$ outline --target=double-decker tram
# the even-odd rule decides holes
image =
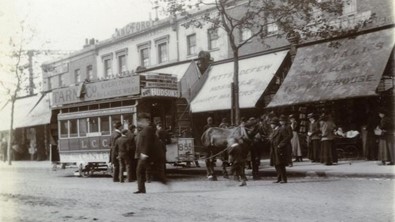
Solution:
[[[110,168],[109,160],[110,162],[110,140],[114,123],[119,121],[123,124],[123,128],[127,129],[130,122],[136,122],[136,105],[123,106],[108,108],[87,110],[83,111],[72,111],[65,113],[62,112],[58,114],[58,129],[59,140],[58,145],[61,164],[76,164],[79,169],[77,173],[82,176],[90,175],[98,171],[106,172]]]

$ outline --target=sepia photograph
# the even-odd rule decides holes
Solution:
[[[392,0],[78,0],[0,0],[0,222],[120,222],[125,221],[148,222],[347,222],[395,222],[395,56],[395,4]]]

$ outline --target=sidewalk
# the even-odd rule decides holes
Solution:
[[[386,166],[379,165],[379,161],[351,160],[340,160],[337,165],[326,166],[326,165],[318,163],[313,163],[310,161],[306,160],[303,162],[294,162],[293,167],[287,167],[287,174],[292,177],[346,177],[369,178],[384,178],[395,179],[395,166],[384,165]],[[201,167],[199,169],[193,165],[189,168],[178,167],[170,166],[168,172],[181,172],[187,174],[200,174],[205,175],[206,172],[204,163],[200,161],[199,163]],[[273,176],[277,176],[274,167],[271,167],[267,158],[263,160],[261,160],[260,170],[260,174],[262,177]],[[221,174],[221,163],[219,160],[215,169],[219,176]],[[251,176],[251,169],[246,171],[247,176]]]
[[[386,166],[379,165],[379,161],[351,160],[340,160],[337,165],[328,166],[321,164],[305,160],[304,162],[295,162],[293,167],[287,167],[287,174],[291,177],[343,177],[366,178],[382,178],[395,179],[395,166],[385,165]],[[10,167],[8,163],[0,162],[0,168],[37,169],[51,169],[52,165],[50,161],[13,161]],[[196,167],[193,163],[191,167],[174,166],[170,164],[167,164],[167,172],[177,174],[206,175],[206,170],[204,161],[199,161],[200,167]],[[269,159],[261,160],[260,173],[261,177],[272,177],[276,176],[275,168],[269,165]],[[218,159],[215,169],[219,176],[222,170],[220,161]],[[247,176],[251,176],[251,170],[246,170]],[[58,170],[60,170],[60,166],[58,164]]]

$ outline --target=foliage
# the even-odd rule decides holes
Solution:
[[[164,11],[168,12],[174,19],[181,18],[185,20],[181,22],[186,28],[193,26],[201,29],[205,24],[210,24],[213,29],[222,28],[226,33],[233,53],[234,69],[233,79],[234,87],[234,101],[235,123],[238,124],[240,117],[238,79],[239,66],[238,62],[239,58],[239,50],[243,45],[258,37],[264,45],[265,39],[272,36],[276,36],[280,38],[286,37],[292,45],[291,49],[302,40],[307,41],[314,39],[328,38],[354,32],[364,25],[365,21],[359,22],[346,29],[340,25],[336,24],[338,17],[342,15],[343,8],[344,4],[350,4],[349,0],[238,0],[160,0],[159,2],[163,4]],[[240,40],[240,32],[248,29],[250,34]]]
[[[264,42],[265,38],[274,34],[267,31],[271,27],[279,28],[276,34],[279,38],[283,37],[289,33],[294,33],[301,37],[305,40],[321,38],[328,38],[341,35],[345,35],[356,31],[366,24],[367,21],[360,21],[345,29],[337,24],[337,18],[342,15],[343,7],[346,4],[350,4],[349,0],[263,0],[246,0],[242,1],[228,0],[161,0],[160,2],[164,4],[163,9],[172,16],[180,16],[184,18],[186,22],[182,24],[187,28],[191,26],[201,28],[205,24],[210,24],[212,28],[221,28],[225,30],[228,35],[232,49],[238,49],[254,38],[259,38]],[[242,29],[248,29],[252,31],[251,37],[243,41],[235,41],[238,34]]]

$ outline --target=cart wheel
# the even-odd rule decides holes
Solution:
[[[107,174],[111,176],[112,178],[113,176],[113,168],[112,164],[108,164],[107,167]]]
[[[79,168],[79,173],[80,177],[86,177],[90,176],[90,167],[88,164],[84,169],[81,163],[80,165]]]

